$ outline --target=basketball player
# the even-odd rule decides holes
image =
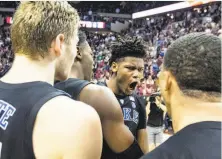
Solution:
[[[147,55],[143,43],[139,39],[135,38],[128,38],[126,39],[121,39],[117,42],[112,45],[111,57],[109,63],[111,67],[111,75],[109,81],[104,82],[104,85],[111,89],[115,95],[121,106],[124,118],[124,122],[128,127],[138,141],[140,146],[144,152],[148,151],[148,142],[146,128],[146,121],[147,117],[145,107],[145,102],[141,100],[141,98],[136,95],[135,90],[136,85],[140,82],[140,80],[143,75],[144,66],[144,62],[143,58]]]
[[[31,2],[22,2],[14,14],[13,23],[11,27],[11,32],[12,46],[15,53],[15,58],[14,63],[11,69],[0,81],[0,133],[1,159],[32,159],[36,158],[41,159],[95,159],[99,159],[101,155],[102,143],[102,133],[100,120],[95,110],[87,105],[73,100],[64,92],[55,89],[52,85],[54,81],[54,75],[60,80],[66,80],[69,74],[76,52],[76,46],[78,39],[77,33],[79,22],[78,12],[66,2],[56,1],[35,1]]]
[[[169,115],[172,117],[173,125],[176,134],[170,138],[165,142],[142,158],[143,159],[176,159],[221,159],[221,124],[222,119],[221,96],[221,40],[217,37],[213,35],[204,33],[192,33],[178,39],[167,49],[164,61],[163,69],[159,77],[159,85],[166,104]]]
[[[54,84],[56,88],[63,90],[70,94],[75,100],[79,100],[88,104],[95,108],[99,115],[102,123],[102,127],[104,139],[104,144],[103,148],[102,159],[116,159],[114,158],[123,159],[137,159],[144,154],[141,150],[137,142],[132,134],[128,128],[124,124],[121,108],[112,91],[105,87],[100,86],[89,82],[91,80],[93,67],[93,62],[92,51],[87,41],[86,40],[86,36],[83,32],[79,32],[79,41],[77,55],[73,64],[69,80]]]

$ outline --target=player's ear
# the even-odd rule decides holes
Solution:
[[[82,59],[82,52],[80,51],[81,49],[78,45],[77,47],[77,55],[75,59],[76,60],[81,61]]]
[[[62,49],[64,44],[65,38],[63,34],[58,34],[60,35],[57,35],[55,39],[52,41],[50,49],[56,57],[57,57],[61,56],[62,52]]]
[[[114,73],[117,72],[118,68],[118,64],[115,62],[113,62],[111,66],[112,73],[113,71]]]

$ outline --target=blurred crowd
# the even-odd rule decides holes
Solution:
[[[88,41],[91,48],[93,52],[94,64],[94,78],[95,82],[98,81],[102,82],[107,79],[109,78],[109,65],[108,63],[111,56],[111,49],[110,51],[111,43],[114,41],[118,38],[117,34],[110,33],[98,34],[86,32]]]
[[[11,48],[11,42],[9,28],[7,27],[1,27],[0,30],[0,77],[1,77],[8,71],[12,64],[14,55]]]

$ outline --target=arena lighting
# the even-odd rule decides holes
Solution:
[[[138,12],[132,14],[132,19],[135,19],[149,16],[163,13],[168,12],[169,12],[182,9],[191,7],[198,6],[204,4],[206,4],[217,0],[204,0],[200,1],[196,0],[195,1],[191,0],[193,1],[189,1],[177,3],[156,8],[144,11]]]

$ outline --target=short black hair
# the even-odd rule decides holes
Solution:
[[[80,46],[86,42],[87,42],[86,39],[87,39],[86,35],[83,31],[79,30],[78,35],[79,41],[77,45],[78,46]]]
[[[170,71],[175,78],[182,92],[189,90],[195,90],[205,92],[221,92],[221,41],[218,37],[211,34],[203,33],[192,33],[182,37],[178,39],[170,45],[164,58],[164,69]]]
[[[137,37],[131,38],[132,37],[128,37],[124,39],[123,38],[119,38],[119,40],[113,43],[112,42],[111,51],[111,56],[109,62],[110,67],[114,61],[115,62],[122,58],[127,57],[133,57],[140,58],[144,58],[146,55],[145,45],[143,43],[142,39],[138,39]]]

